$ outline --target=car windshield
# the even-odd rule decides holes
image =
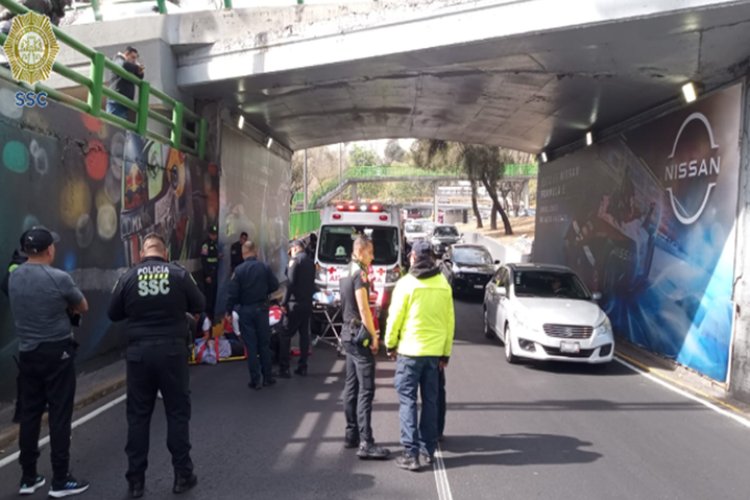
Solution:
[[[405,225],[405,231],[408,232],[413,233],[420,232],[424,231],[421,224],[413,223],[409,223]]]
[[[447,237],[458,236],[458,232],[456,228],[452,226],[439,226],[434,229],[435,236]]]
[[[591,294],[585,286],[575,274],[562,272],[548,271],[516,271],[513,277],[515,296],[553,298],[551,297],[586,300],[591,300]]]
[[[398,230],[394,227],[384,227],[357,225],[330,225],[321,227],[318,246],[318,259],[323,262],[334,263],[346,263],[350,261],[353,241],[359,234],[365,234],[373,241],[374,255],[373,264],[378,265],[394,264],[398,261],[399,249]]]
[[[454,247],[452,254],[452,261],[458,264],[469,265],[481,265],[492,264],[492,259],[488,251],[482,248],[470,247]]]

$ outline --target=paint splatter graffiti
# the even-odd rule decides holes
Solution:
[[[14,88],[0,82],[0,227],[0,272],[5,272],[6,261],[17,247],[20,234],[31,225],[43,224],[61,233],[55,265],[71,273],[89,300],[91,310],[75,333],[80,344],[79,359],[85,370],[87,362],[109,352],[117,352],[123,345],[123,337],[113,330],[105,314],[110,291],[121,270],[138,261],[142,236],[153,231],[162,234],[169,243],[170,258],[195,269],[199,254],[199,243],[209,224],[216,223],[218,214],[219,173],[217,168],[171,148],[102,122],[90,116],[52,102],[45,110],[31,109],[21,110],[4,104]],[[11,358],[17,349],[7,298],[0,293],[0,404],[14,398],[15,366]]]

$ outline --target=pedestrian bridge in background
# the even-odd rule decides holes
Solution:
[[[677,105],[682,83],[697,81],[706,92],[743,76],[748,70],[750,3],[718,0],[656,0],[649,2],[613,0],[577,0],[575,6],[558,0],[492,1],[440,0],[388,1],[208,10],[66,26],[69,34],[109,55],[129,43],[141,48],[149,78],[175,98],[219,101],[223,107],[223,117],[236,123],[242,115],[247,128],[254,128],[261,143],[271,138],[293,150],[333,143],[390,137],[434,138],[497,145],[533,153],[582,147],[587,130],[598,139],[645,113]],[[88,64],[72,52],[61,53],[62,62],[88,73]],[[60,78],[54,85],[74,94],[82,89]]]

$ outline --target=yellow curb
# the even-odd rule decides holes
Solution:
[[[661,379],[671,384],[679,387],[693,394],[701,397],[713,403],[723,407],[737,414],[738,416],[747,417],[746,413],[742,410],[722,400],[718,399],[711,395],[697,389],[691,386],[678,381],[670,377],[664,375],[654,370],[650,367],[622,353],[616,353],[616,356],[623,359],[629,363],[648,373]]]

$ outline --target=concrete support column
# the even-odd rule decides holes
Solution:
[[[201,117],[206,119],[208,127],[208,131],[206,143],[206,160],[220,165],[221,139],[222,122],[221,119],[222,105],[220,100],[195,100],[195,106],[196,114]]]
[[[750,94],[746,86],[743,97],[744,119],[742,125],[741,142],[738,214],[736,225],[737,231],[735,261],[734,314],[734,329],[733,340],[730,351],[729,391],[736,398],[745,401],[750,401]]]

